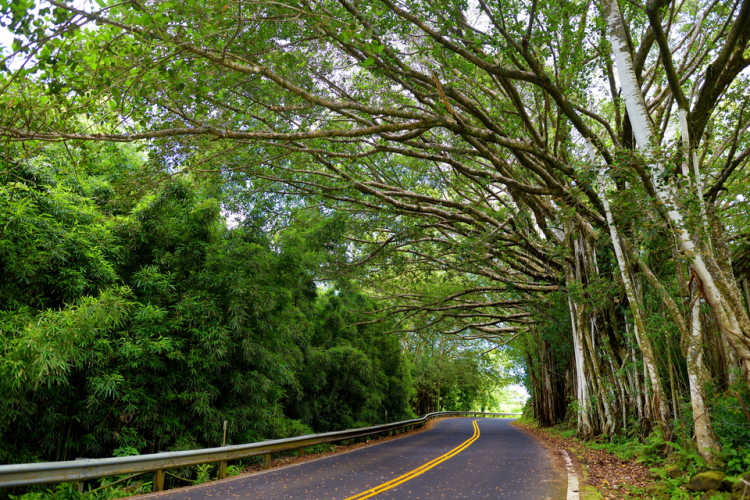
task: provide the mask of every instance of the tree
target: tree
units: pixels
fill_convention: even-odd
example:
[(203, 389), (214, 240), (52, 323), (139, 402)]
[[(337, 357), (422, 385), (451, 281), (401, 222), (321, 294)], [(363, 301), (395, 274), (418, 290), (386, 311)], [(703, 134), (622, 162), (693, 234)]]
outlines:
[[(515, 303), (533, 304), (540, 294), (584, 287), (584, 295), (568, 294), (582, 432), (593, 419), (595, 428), (609, 433), (617, 426), (616, 411), (627, 407), (620, 367), (627, 359), (645, 365), (645, 379), (635, 373), (643, 415), (667, 430), (671, 409), (658, 351), (659, 340), (648, 330), (645, 283), (657, 295), (686, 342), (693, 401), (700, 407), (702, 384), (700, 319), (682, 299), (693, 281), (693, 311), (703, 299), (721, 333), (717, 340), (726, 362), (720, 369), (731, 379), (738, 367), (745, 387), (750, 381), (750, 318), (730, 262), (729, 235), (741, 228), (728, 224), (727, 206), (736, 201), (731, 187), (749, 156), (746, 105), (750, 3), (652, 1), (642, 6), (615, 1), (589, 2), (502, 1), (401, 3), (388, 0), (362, 6), (348, 1), (251, 3), (237, 2), (135, 3), (85, 10), (54, 0), (34, 14), (17, 5), (6, 10), (6, 23), (20, 35), (17, 55), (35, 54), (5, 76), (1, 134), (13, 141), (49, 140), (150, 141), (150, 148), (163, 159), (178, 157), (187, 168), (216, 170), (240, 183), (268, 181), (296, 194), (323, 196), (332, 207), (357, 211), (370, 230), (358, 240), (365, 265), (375, 256), (401, 260), (406, 266), (440, 273), (449, 271), (469, 277), (466, 288), (438, 297), (415, 297), (409, 310), (454, 307), (474, 332), (506, 339)], [(588, 301), (585, 291), (602, 278), (598, 259), (612, 252), (610, 277), (622, 282), (625, 309)], [(675, 254), (668, 274), (652, 269), (639, 250), (651, 240), (650, 228), (662, 233)], [(81, 128), (81, 113), (119, 125)], [(628, 198), (639, 203), (626, 213), (613, 210), (613, 203)], [(710, 460), (714, 444), (701, 438), (698, 447)], [(610, 332), (610, 343), (594, 343), (598, 331)], [(710, 433), (696, 411), (694, 425)], [(629, 351), (629, 337), (638, 345), (638, 356)], [(610, 249), (596, 245), (604, 233)]]

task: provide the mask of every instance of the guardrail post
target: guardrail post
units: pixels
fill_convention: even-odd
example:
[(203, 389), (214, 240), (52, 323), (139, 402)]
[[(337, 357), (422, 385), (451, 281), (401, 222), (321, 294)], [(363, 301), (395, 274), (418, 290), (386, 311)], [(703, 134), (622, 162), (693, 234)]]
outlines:
[(305, 456), (306, 452), (306, 449), (303, 447), (298, 450), (298, 457), (302, 457)]
[(152, 491), (164, 491), (164, 470), (160, 469), (154, 471), (154, 475), (153, 482)]
[(264, 457), (263, 464), (264, 468), (269, 468), (271, 465), (271, 455), (272, 454), (268, 453), (264, 455)]
[(218, 479), (222, 479), (226, 478), (227, 472), (227, 461), (221, 461), (219, 464), (218, 475)]

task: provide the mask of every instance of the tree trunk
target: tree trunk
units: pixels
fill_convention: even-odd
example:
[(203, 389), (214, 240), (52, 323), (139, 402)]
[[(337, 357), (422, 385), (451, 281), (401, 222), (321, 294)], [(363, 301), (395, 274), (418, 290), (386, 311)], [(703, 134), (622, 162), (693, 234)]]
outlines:
[(580, 435), (585, 436), (589, 436), (593, 434), (593, 429), (591, 423), (589, 388), (585, 373), (585, 368), (583, 346), (583, 342), (578, 325), (578, 311), (569, 294), (568, 301), (570, 313), (572, 331), (576, 376), (577, 419), (577, 430)]
[(715, 463), (720, 449), (718, 441), (712, 429), (710, 418), (705, 402), (705, 386), (708, 378), (703, 359), (703, 333), (700, 315), (700, 296), (694, 296), (691, 307), (691, 325), (690, 332), (687, 342), (687, 367), (696, 444), (700, 455), (710, 464)]
[(635, 331), (637, 340), (642, 352), (644, 364), (646, 368), (653, 393), (654, 405), (657, 412), (654, 416), (662, 429), (666, 431), (669, 418), (668, 404), (659, 378), (653, 346), (646, 333), (643, 310), (640, 299), (636, 294), (635, 288), (616, 225), (611, 210), (605, 188), (605, 173), (601, 168), (598, 178), (599, 195), (604, 209), (611, 240), (621, 277), (635, 325)]
[(750, 319), (744, 308), (739, 309), (728, 292), (731, 286), (720, 274), (709, 270), (709, 266), (715, 259), (710, 250), (706, 259), (688, 229), (685, 219), (679, 209), (675, 187), (669, 182), (662, 159), (658, 159), (655, 149), (653, 127), (634, 69), (631, 55), (628, 46), (618, 2), (614, 0), (607, 0), (605, 4), (608, 24), (608, 35), (612, 49), (626, 107), (638, 149), (642, 151), (650, 165), (651, 182), (655, 192), (658, 208), (664, 212), (671, 225), (680, 249), (690, 264), (692, 271), (700, 281), (703, 294), (717, 320), (720, 328), (740, 360), (746, 383), (750, 384)]

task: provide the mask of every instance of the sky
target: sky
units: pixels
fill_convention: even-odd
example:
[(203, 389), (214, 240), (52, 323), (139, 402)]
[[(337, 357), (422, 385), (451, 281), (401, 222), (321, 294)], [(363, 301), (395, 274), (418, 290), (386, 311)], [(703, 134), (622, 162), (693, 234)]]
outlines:
[(10, 51), (10, 46), (12, 42), (12, 37), (9, 31), (5, 27), (0, 27), (0, 52), (3, 56), (7, 56)]
[[(12, 34), (4, 27), (0, 26), (0, 54), (4, 57), (8, 56), (11, 52), (10, 48), (13, 40)], [(85, 8), (93, 3), (88, 0), (74, 0), (72, 4), (75, 7), (82, 10), (88, 10)], [(35, 12), (41, 6), (37, 5), (34, 10)]]

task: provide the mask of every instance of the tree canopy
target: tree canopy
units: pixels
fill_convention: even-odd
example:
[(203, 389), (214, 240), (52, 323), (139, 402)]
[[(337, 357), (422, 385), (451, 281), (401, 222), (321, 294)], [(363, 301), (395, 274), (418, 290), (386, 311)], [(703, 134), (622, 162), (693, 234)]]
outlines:
[[(329, 248), (328, 273), (353, 273), (377, 302), (375, 317), (392, 321), (392, 332), (434, 332), (464, 340), (481, 339), (498, 348), (506, 345), (525, 366), (535, 414), (544, 424), (560, 421), (572, 405), (581, 434), (615, 433), (636, 421), (671, 435), (674, 421), (687, 414), (701, 455), (714, 462), (730, 436), (714, 430), (708, 410), (722, 405), (711, 400), (708, 387), (719, 387), (715, 395), (747, 394), (750, 377), (750, 319), (748, 308), (746, 164), (750, 153), (747, 102), (750, 31), (750, 1), (543, 1), (537, 0), (260, 2), (239, 0), (78, 4), (54, 0), (46, 2), (6, 2), (1, 22), (17, 35), (0, 82), (0, 134), (8, 144), (138, 142), (163, 171), (209, 175), (239, 213), (253, 213), (263, 195), (272, 214), (275, 196), (316, 205), (322, 213), (346, 214), (340, 245)], [(352, 398), (370, 370), (350, 348), (331, 348), (310, 358), (315, 365), (353, 369)], [(144, 246), (151, 257), (177, 267), (207, 250), (195, 241), (182, 250)], [(178, 211), (181, 223), (200, 232), (201, 215), (217, 209), (206, 204)], [(166, 226), (156, 221), (148, 230), (171, 237)], [(330, 393), (336, 381), (320, 381), (319, 391)], [(368, 409), (375, 401), (363, 396), (356, 405)], [(174, 279), (189, 279), (176, 269)]]
[[(4, 300), (0, 309), (0, 444), (0, 462), (56, 460), (214, 446), (221, 442), (223, 420), (229, 421), (229, 442), (240, 443), (375, 424), (408, 417), (425, 408), (414, 380), (420, 379), (419, 390), (432, 394), (429, 411), (459, 402), (465, 410), (493, 403), (491, 393), (503, 378), (452, 345), (438, 353), (406, 350), (403, 335), (383, 333), (395, 328), (389, 321), (370, 322), (376, 306), (359, 285), (346, 279), (328, 280), (320, 270), (333, 255), (342, 251), (342, 218), (312, 206), (286, 205), (286, 220), (275, 225), (249, 215), (235, 226), (222, 213), (222, 195), (209, 180), (149, 173), (144, 150), (127, 145), (84, 144), (77, 146), (47, 145), (25, 153), (8, 145), (2, 152), (15, 161), (2, 161), (3, 183), (0, 192), (0, 289)], [(442, 380), (421, 379), (425, 366), (434, 370), (439, 362), (440, 370), (453, 374)], [(133, 174), (149, 175), (150, 184)]]

